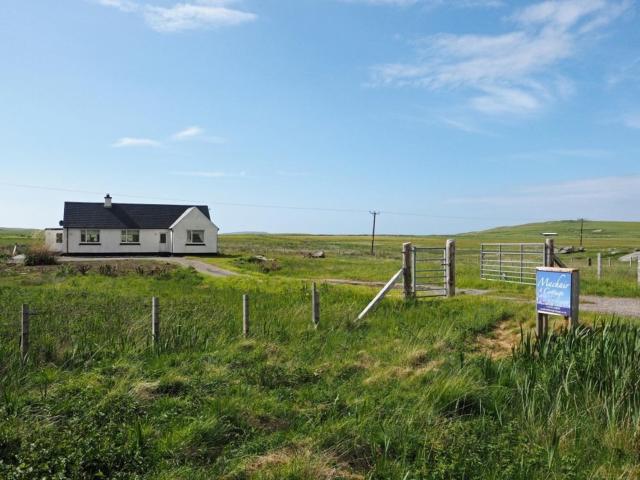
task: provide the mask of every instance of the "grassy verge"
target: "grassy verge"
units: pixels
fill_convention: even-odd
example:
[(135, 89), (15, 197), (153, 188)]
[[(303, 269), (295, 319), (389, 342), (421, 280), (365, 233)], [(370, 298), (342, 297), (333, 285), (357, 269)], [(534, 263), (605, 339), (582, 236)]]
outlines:
[[(321, 328), (311, 327), (309, 283), (258, 274), (244, 278), (206, 279), (185, 268), (140, 273), (133, 268), (116, 275), (95, 270), (82, 274), (62, 266), (4, 272), (0, 280), (0, 478), (64, 478), (259, 479), (362, 478), (389, 479), (428, 478), (611, 478), (637, 475), (636, 421), (638, 417), (636, 360), (640, 346), (628, 327), (558, 338), (541, 349), (525, 341), (516, 351), (493, 359), (483, 354), (476, 340), (503, 324), (532, 326), (531, 306), (473, 297), (410, 303), (388, 298), (365, 322), (353, 322), (358, 312), (371, 298), (370, 288), (321, 285)], [(18, 360), (16, 338), (18, 306), (26, 301), (39, 313), (32, 320), (32, 353), (24, 366)], [(161, 343), (155, 351), (149, 344), (150, 296), (161, 297)], [(252, 304), (252, 333), (250, 339), (241, 338), (241, 294), (249, 293)]]

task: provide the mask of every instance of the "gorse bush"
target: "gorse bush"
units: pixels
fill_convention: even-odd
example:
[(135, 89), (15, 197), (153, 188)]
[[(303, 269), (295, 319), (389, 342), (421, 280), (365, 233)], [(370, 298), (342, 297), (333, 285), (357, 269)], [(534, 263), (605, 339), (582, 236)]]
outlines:
[(57, 263), (56, 255), (45, 247), (43, 246), (39, 246), (37, 247), (32, 247), (27, 250), (25, 257), (24, 264), (29, 266), (53, 265)]

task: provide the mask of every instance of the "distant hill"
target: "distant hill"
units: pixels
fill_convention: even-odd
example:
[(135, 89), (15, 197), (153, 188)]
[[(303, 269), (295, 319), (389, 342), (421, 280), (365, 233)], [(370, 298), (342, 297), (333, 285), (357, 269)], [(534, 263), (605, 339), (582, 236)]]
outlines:
[[(480, 237), (483, 241), (510, 242), (539, 242), (544, 238), (541, 234), (551, 232), (559, 234), (555, 238), (558, 245), (579, 245), (581, 224), (580, 220), (563, 220), (557, 221), (535, 223), (513, 226), (504, 226), (476, 232), (469, 232), (456, 236), (462, 238)], [(583, 227), (583, 244), (617, 244), (640, 245), (640, 222), (606, 221), (599, 221), (585, 220)]]

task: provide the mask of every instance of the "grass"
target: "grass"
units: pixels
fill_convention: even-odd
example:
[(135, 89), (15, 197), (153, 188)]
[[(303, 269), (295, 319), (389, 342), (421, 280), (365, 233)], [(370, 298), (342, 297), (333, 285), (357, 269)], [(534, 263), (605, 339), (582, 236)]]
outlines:
[[(495, 361), (478, 351), (477, 337), (488, 335), (502, 322), (532, 327), (530, 307), (525, 304), (471, 297), (410, 303), (389, 299), (362, 323), (352, 320), (371, 296), (370, 288), (321, 285), (321, 327), (315, 331), (310, 322), (308, 282), (268, 277), (205, 279), (191, 270), (174, 268), (155, 274), (141, 273), (134, 267), (107, 276), (97, 267), (84, 274), (61, 266), (7, 270), (0, 279), (0, 419), (0, 478), (223, 478), (232, 479), (399, 478), (577, 478), (633, 475), (638, 461), (633, 436), (638, 409), (630, 393), (636, 381), (633, 367), (639, 345), (622, 326), (590, 335), (560, 336), (545, 346), (542, 356), (531, 343), (524, 342), (514, 354)], [(21, 366), (16, 340), (18, 310), (24, 301), (39, 313), (32, 319), (32, 351), (26, 363)], [(150, 296), (161, 298), (161, 343), (156, 350), (149, 343)], [(252, 331), (250, 339), (241, 338), (241, 295), (248, 292), (252, 302)], [(570, 363), (572, 345), (582, 342), (576, 359), (590, 366), (579, 369)], [(554, 390), (563, 395), (560, 404), (554, 402)], [(608, 352), (598, 361), (599, 348)], [(605, 367), (599, 376), (597, 362)], [(626, 353), (618, 362), (617, 351)]]
[[(447, 237), (437, 236), (420, 237), (400, 236), (377, 236), (375, 255), (370, 256), (370, 238), (366, 236), (332, 236), (239, 234), (220, 236), (220, 244), (223, 255), (205, 260), (221, 267), (241, 273), (291, 279), (342, 279), (377, 282), (386, 282), (401, 266), (401, 243), (409, 241), (418, 246), (443, 246)], [(640, 223), (624, 222), (585, 222), (584, 244), (587, 252), (559, 256), (567, 265), (581, 269), (581, 292), (585, 294), (620, 297), (640, 297), (636, 262), (631, 265), (616, 260), (621, 254), (630, 252), (640, 246)], [(480, 244), (492, 242), (542, 242), (541, 231), (557, 231), (556, 247), (579, 244), (579, 222), (550, 222), (460, 235), (456, 237), (457, 245), (457, 284), (459, 288), (491, 290), (497, 293), (533, 298), (533, 287), (497, 282), (480, 280), (479, 255)], [(258, 264), (246, 260), (253, 255), (261, 255), (274, 260), (278, 267), (265, 273)], [(596, 257), (598, 252), (603, 253), (603, 276), (599, 281), (596, 277)], [(327, 258), (310, 258), (305, 254), (323, 249)], [(592, 266), (587, 266), (588, 258), (592, 258)]]
[[(353, 321), (372, 296), (372, 288), (321, 283), (321, 320), (317, 331), (310, 323), (310, 279), (339, 277), (383, 281), (399, 268), (399, 247), (404, 237), (382, 238), (376, 258), (368, 257), (366, 237), (224, 236), (221, 243), (227, 256), (209, 260), (248, 274), (232, 278), (206, 279), (190, 269), (134, 261), (82, 266), (0, 266), (0, 478), (285, 479), (638, 478), (638, 453), (640, 332), (635, 321), (581, 314), (585, 327), (573, 333), (563, 332), (560, 321), (548, 341), (539, 345), (529, 336), (534, 320), (531, 304), (473, 295), (406, 303), (393, 294), (362, 322)], [(31, 351), (24, 364), (19, 357), (19, 309), (26, 302), (36, 313), (31, 320)], [(155, 349), (150, 342), (150, 296), (160, 297), (161, 338)], [(241, 297), (247, 292), (251, 301), (251, 336), (241, 337)], [(280, 267), (265, 274), (246, 258), (259, 253), (276, 260)], [(465, 285), (483, 285), (469, 263), (463, 262), (458, 276)], [(491, 285), (496, 291), (524, 297), (532, 295), (530, 287)], [(300, 252), (324, 249), (326, 259), (308, 259)], [(420, 238), (415, 243), (442, 243), (442, 238)], [(460, 250), (479, 241), (459, 238)], [(607, 288), (624, 294), (617, 280)]]

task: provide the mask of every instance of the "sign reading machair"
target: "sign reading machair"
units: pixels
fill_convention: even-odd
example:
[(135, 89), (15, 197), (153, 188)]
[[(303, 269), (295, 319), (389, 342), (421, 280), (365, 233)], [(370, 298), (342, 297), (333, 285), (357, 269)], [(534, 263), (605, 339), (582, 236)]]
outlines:
[(576, 278), (578, 271), (574, 269), (539, 267), (536, 272), (536, 294), (537, 312), (542, 313), (556, 315), (560, 315), (566, 317), (572, 317), (574, 310), (576, 313), (578, 308), (577, 301), (577, 291)]

